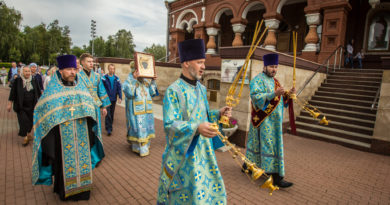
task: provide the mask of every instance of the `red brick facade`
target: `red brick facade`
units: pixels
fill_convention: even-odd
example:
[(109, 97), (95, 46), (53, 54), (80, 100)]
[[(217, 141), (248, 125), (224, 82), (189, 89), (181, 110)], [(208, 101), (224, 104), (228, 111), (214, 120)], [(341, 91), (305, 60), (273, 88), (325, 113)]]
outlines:
[[(177, 44), (184, 40), (194, 38), (202, 38), (206, 43), (208, 58), (213, 66), (218, 62), (219, 47), (233, 47), (250, 45), (257, 20), (264, 19), (269, 29), (261, 45), (267, 49), (288, 53), (292, 53), (292, 31), (298, 31), (298, 53), (302, 58), (321, 63), (340, 45), (345, 46), (347, 41), (353, 38), (358, 40), (354, 46), (356, 51), (363, 48), (367, 54), (371, 53), (378, 55), (378, 52), (369, 51), (364, 44), (368, 44), (370, 17), (381, 10), (390, 12), (390, 1), (386, 0), (378, 1), (364, 1), (342, 0), (296, 0), (292, 1), (282, 0), (178, 0), (167, 4), (168, 11), (169, 41), (169, 61), (178, 63), (178, 53)], [(390, 55), (390, 49), (380, 51), (380, 55)]]

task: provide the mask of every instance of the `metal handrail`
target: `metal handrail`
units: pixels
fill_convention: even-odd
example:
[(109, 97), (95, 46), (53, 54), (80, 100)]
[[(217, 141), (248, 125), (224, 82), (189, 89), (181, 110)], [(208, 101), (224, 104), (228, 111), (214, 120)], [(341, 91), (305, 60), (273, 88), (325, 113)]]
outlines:
[(326, 67), (326, 73), (328, 74), (329, 67), (329, 63), (331, 58), (334, 57), (334, 61), (333, 70), (334, 72), (336, 67), (337, 61), (337, 56), (339, 49), (340, 51), (340, 58), (338, 59), (339, 61), (339, 69), (341, 68), (342, 56), (343, 48), (345, 48), (341, 45), (339, 46), (338, 46), (324, 62), (319, 66), (318, 67), (313, 74), (305, 83), (301, 89), (297, 92), (297, 96), (299, 96), (301, 93), (319, 71), (321, 68)]
[(371, 106), (371, 110), (373, 110), (375, 108), (377, 100), (378, 100), (380, 91), (381, 90), (381, 86), (379, 86), (379, 88), (377, 90), (375, 98)]

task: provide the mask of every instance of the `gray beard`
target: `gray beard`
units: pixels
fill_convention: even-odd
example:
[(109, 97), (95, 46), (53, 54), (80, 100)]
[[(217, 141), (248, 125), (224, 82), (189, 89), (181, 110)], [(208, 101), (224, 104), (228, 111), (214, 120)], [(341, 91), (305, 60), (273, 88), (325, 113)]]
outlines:
[(189, 69), (189, 72), (192, 77), (197, 80), (201, 80), (201, 76), (197, 76), (195, 71), (193, 70), (195, 69)]

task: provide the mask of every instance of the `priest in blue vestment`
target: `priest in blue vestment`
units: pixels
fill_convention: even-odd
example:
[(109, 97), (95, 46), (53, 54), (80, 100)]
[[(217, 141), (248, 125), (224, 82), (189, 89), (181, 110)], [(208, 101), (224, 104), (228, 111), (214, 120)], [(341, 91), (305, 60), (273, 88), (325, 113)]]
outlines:
[[(250, 128), (247, 140), (247, 146), (246, 155), (248, 159), (255, 163), (259, 168), (264, 169), (266, 173), (272, 175), (274, 182), (274, 184), (282, 188), (286, 188), (292, 186), (293, 184), (284, 180), (285, 173), (284, 162), (283, 134), (282, 130), (283, 114), (284, 107), (287, 107), (290, 94), (295, 93), (295, 88), (293, 88), (287, 92), (275, 77), (278, 67), (278, 54), (268, 54), (263, 56), (264, 65), (263, 72), (254, 77), (250, 83), (250, 95), (252, 102), (252, 107)], [(246, 170), (245, 163), (242, 167)]]
[(127, 126), (127, 142), (130, 144), (132, 151), (142, 157), (149, 155), (150, 151), (150, 147), (151, 139), (155, 137), (155, 132), (153, 110), (152, 97), (159, 95), (155, 79), (146, 79), (139, 76), (138, 72), (134, 69), (134, 61), (130, 63), (131, 72), (126, 80), (123, 84), (123, 91), (125, 95), (126, 112)]
[(162, 158), (162, 164), (159, 181), (157, 204), (226, 204), (226, 192), (223, 180), (217, 162), (213, 147), (212, 137), (217, 135), (216, 130), (211, 126), (211, 122), (215, 122), (219, 119), (221, 115), (231, 116), (231, 107), (224, 107), (219, 110), (210, 110), (207, 98), (207, 92), (205, 87), (199, 81), (202, 77), (205, 71), (205, 47), (202, 39), (193, 39), (179, 43), (179, 52), (182, 69), (182, 73), (179, 79), (169, 86), (166, 91), (163, 102), (163, 120), (166, 137), (166, 146)]
[(32, 183), (35, 185), (52, 185), (54, 175), (54, 192), (58, 194), (61, 200), (88, 200), (90, 196), (90, 191), (92, 188), (92, 169), (103, 159), (104, 155), (103, 146), (101, 136), (96, 133), (93, 129), (98, 123), (94, 101), (85, 84), (80, 82), (80, 77), (77, 73), (76, 56), (70, 55), (64, 55), (57, 58), (59, 70), (53, 75), (49, 85), (39, 100), (34, 111), (34, 139), (32, 161)]
[(87, 53), (85, 53), (80, 56), (80, 60), (83, 69), (79, 73), (80, 82), (84, 83), (93, 98), (95, 105), (97, 124), (93, 129), (100, 137), (102, 135), (101, 116), (105, 117), (107, 115), (107, 111), (106, 107), (110, 106), (111, 104), (110, 100), (103, 83), (102, 78), (99, 73), (96, 73), (93, 69), (93, 56)]

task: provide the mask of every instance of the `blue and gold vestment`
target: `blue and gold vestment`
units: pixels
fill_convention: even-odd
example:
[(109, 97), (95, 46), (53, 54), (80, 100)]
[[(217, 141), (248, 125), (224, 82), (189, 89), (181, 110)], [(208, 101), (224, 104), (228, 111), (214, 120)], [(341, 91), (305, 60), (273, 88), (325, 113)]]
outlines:
[[(287, 104), (284, 104), (283, 96), (279, 96), (280, 100), (274, 109), (261, 123), (258, 127), (254, 126), (251, 122), (247, 142), (247, 147), (246, 156), (260, 168), (265, 170), (266, 173), (278, 173), (282, 178), (285, 174), (284, 163), (283, 136), (282, 125), (284, 105), (287, 106)], [(276, 84), (274, 78), (268, 76), (264, 73), (259, 73), (250, 83), (250, 95), (254, 109), (259, 109), (266, 110), (271, 101), (275, 98), (275, 86)]]
[(138, 80), (134, 78), (132, 73), (130, 73), (127, 79), (123, 84), (123, 91), (125, 95), (127, 127), (127, 141), (132, 145), (132, 151), (140, 154), (140, 156), (146, 156), (149, 154), (150, 140), (155, 137), (155, 132), (153, 110), (152, 97), (158, 96), (157, 86), (154, 79), (150, 82), (146, 79), (141, 78)]
[(195, 86), (191, 85), (180, 78), (168, 87), (165, 94), (163, 112), (164, 116), (163, 119), (167, 142), (163, 156), (158, 189), (158, 195), (157, 204), (226, 204), (226, 193), (224, 183), (219, 169), (217, 163), (215, 154), (212, 145), (212, 139), (204, 137), (196, 132), (199, 124), (210, 121), (213, 122), (219, 119), (219, 110), (209, 110), (206, 88), (198, 82)]
[(84, 83), (93, 98), (95, 105), (95, 110), (97, 117), (96, 116), (97, 121), (97, 125), (98, 126), (94, 127), (94, 131), (100, 136), (102, 135), (102, 131), (101, 120), (100, 115), (101, 117), (100, 108), (101, 108), (110, 106), (111, 104), (110, 100), (108, 96), (100, 75), (93, 70), (90, 71), (90, 75), (88, 76), (83, 69), (79, 72), (80, 82)]
[[(36, 106), (34, 112), (34, 137), (32, 161), (32, 182), (35, 186), (39, 184), (50, 185), (53, 183), (52, 176), (54, 175), (52, 165), (42, 165), (43, 150), (42, 143), (48, 135), (50, 131), (56, 127), (59, 127), (60, 143), (60, 150), (54, 150), (61, 153), (55, 156), (62, 156), (62, 168), (65, 197), (72, 196), (82, 192), (90, 191), (92, 182), (92, 170), (98, 162), (102, 160), (104, 154), (101, 136), (89, 136), (88, 129), (87, 118), (90, 118), (95, 126), (97, 121), (95, 107), (93, 99), (84, 84), (77, 81), (74, 86), (64, 86), (62, 82), (60, 72), (56, 71)], [(96, 137), (94, 144), (91, 148), (89, 137)], [(76, 80), (79, 80), (79, 75), (77, 74)]]

